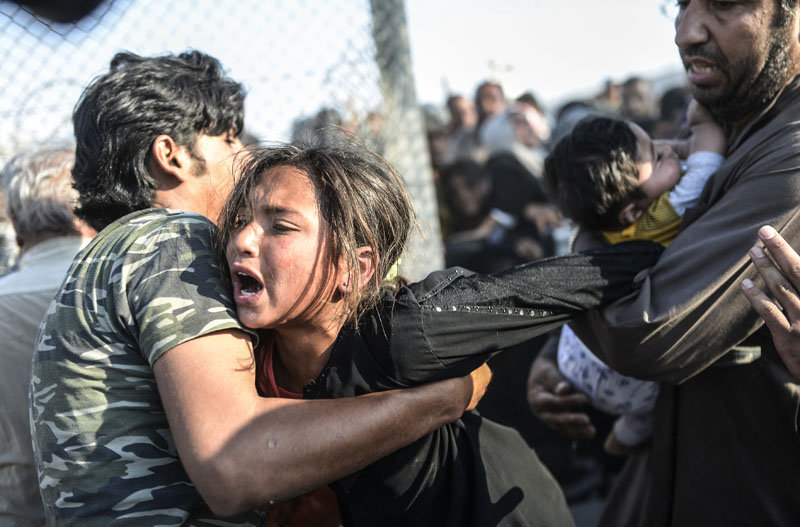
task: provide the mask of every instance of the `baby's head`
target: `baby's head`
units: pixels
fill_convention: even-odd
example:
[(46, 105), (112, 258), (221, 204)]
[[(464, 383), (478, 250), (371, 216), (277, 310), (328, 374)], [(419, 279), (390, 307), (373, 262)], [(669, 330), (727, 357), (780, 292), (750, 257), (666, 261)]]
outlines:
[(635, 222), (658, 196), (674, 187), (680, 177), (680, 167), (677, 155), (666, 144), (655, 144), (641, 128), (630, 122), (615, 118), (591, 116), (580, 121), (569, 135), (560, 140), (545, 160), (544, 175), (550, 194), (563, 213), (581, 227), (590, 230), (619, 230)]

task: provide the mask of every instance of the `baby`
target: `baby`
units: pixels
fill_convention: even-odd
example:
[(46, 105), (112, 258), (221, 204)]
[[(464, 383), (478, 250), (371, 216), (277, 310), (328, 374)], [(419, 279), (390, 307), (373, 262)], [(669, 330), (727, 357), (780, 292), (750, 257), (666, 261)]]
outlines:
[[(597, 232), (610, 244), (637, 239), (654, 241), (666, 246), (678, 233), (685, 209), (695, 205), (707, 180), (723, 162), (727, 145), (723, 129), (699, 103), (691, 101), (687, 110), (687, 119), (691, 134), (687, 141), (655, 142), (637, 125), (627, 121), (605, 117), (589, 117), (579, 122), (570, 134), (558, 142), (546, 160), (544, 177), (554, 201), (565, 215), (581, 229)], [(609, 453), (623, 455), (652, 434), (652, 410), (658, 391), (657, 383), (633, 379), (619, 374), (597, 359), (568, 327), (564, 326), (559, 340), (558, 361), (561, 372), (578, 390), (586, 394), (598, 409), (620, 416), (604, 446)], [(684, 172), (681, 159), (686, 159)]]

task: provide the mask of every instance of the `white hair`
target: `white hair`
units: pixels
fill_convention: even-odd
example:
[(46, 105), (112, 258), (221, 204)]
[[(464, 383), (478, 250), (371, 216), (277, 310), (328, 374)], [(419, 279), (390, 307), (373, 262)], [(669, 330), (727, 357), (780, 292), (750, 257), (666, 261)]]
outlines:
[(5, 166), (0, 176), (5, 196), (5, 211), (14, 224), (18, 240), (34, 239), (43, 235), (66, 235), (75, 233), (73, 210), (78, 194), (72, 187), (71, 171), (74, 164), (74, 151), (65, 149), (49, 149), (29, 152), (17, 155)]

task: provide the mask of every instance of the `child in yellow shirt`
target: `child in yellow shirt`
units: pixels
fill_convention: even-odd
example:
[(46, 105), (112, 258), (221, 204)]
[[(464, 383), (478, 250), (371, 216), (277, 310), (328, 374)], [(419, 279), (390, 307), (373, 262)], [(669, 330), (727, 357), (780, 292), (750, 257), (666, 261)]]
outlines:
[[(544, 177), (554, 201), (565, 215), (581, 229), (596, 231), (611, 244), (638, 239), (650, 240), (666, 246), (678, 234), (683, 214), (687, 208), (695, 205), (707, 180), (723, 162), (727, 145), (723, 129), (702, 106), (692, 100), (686, 112), (691, 135), (686, 141), (655, 142), (638, 126), (632, 122), (605, 117), (589, 117), (578, 123), (571, 133), (559, 142), (545, 161)], [(568, 327), (564, 326), (559, 340), (558, 361), (561, 372), (580, 391), (588, 395), (594, 407), (619, 416), (605, 446), (609, 453), (621, 454), (648, 438), (652, 432), (652, 410), (658, 391), (658, 383), (630, 378), (619, 374), (597, 359)], [(681, 159), (686, 159), (686, 171), (682, 170)]]

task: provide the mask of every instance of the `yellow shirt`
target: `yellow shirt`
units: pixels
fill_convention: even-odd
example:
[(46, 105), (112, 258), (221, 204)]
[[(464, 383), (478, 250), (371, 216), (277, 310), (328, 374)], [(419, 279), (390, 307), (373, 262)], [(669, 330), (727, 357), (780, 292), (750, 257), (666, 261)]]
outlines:
[(660, 244), (666, 247), (678, 234), (682, 218), (677, 214), (669, 200), (669, 193), (665, 192), (654, 201), (637, 221), (620, 231), (601, 231), (601, 233), (608, 242), (612, 244), (634, 240), (649, 240)]

